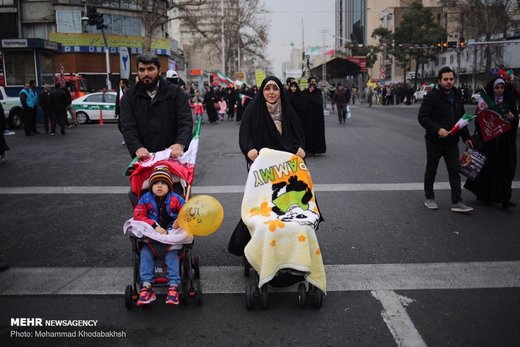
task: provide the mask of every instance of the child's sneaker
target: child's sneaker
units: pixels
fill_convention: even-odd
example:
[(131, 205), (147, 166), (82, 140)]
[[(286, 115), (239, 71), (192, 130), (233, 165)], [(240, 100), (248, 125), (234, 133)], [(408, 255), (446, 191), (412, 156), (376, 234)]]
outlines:
[(178, 289), (177, 285), (173, 285), (169, 287), (166, 299), (166, 304), (177, 305), (179, 304), (179, 296)]
[(141, 306), (146, 305), (156, 300), (156, 295), (153, 290), (151, 286), (147, 287), (144, 287), (141, 289), (139, 297), (137, 302), (137, 306)]

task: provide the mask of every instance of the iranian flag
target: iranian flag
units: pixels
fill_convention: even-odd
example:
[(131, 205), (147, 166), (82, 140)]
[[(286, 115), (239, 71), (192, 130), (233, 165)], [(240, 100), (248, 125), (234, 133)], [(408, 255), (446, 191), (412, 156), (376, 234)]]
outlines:
[(494, 101), (486, 92), (482, 87), (481, 87), (479, 91), (480, 97), (477, 108), (477, 115), (479, 115), (481, 111), (488, 110), (497, 114), (501, 117), (503, 118), (504, 114), (510, 113), (509, 112), (509, 108), (503, 104), (504, 108), (500, 108)]
[(125, 171), (125, 175), (130, 176), (131, 191), (140, 196), (141, 191), (145, 188), (148, 178), (156, 166), (166, 166), (174, 176), (178, 176), (183, 186), (193, 183), (194, 178), (196, 158), (198, 149), (201, 125), (201, 119), (199, 118), (188, 149), (180, 158), (170, 158), (171, 148), (150, 154), (149, 158), (140, 161), (134, 158)]
[(475, 120), (473, 119), (477, 116), (466, 113), (464, 113), (463, 115), (453, 127), (449, 132), (450, 135), (454, 135), (458, 133), (463, 127), (467, 126), (470, 121)]
[(247, 99), (251, 99), (253, 98), (244, 94), (240, 94), (241, 104), (242, 105), (244, 105)]
[(230, 78), (222, 73), (221, 72), (217, 72), (217, 74), (220, 80), (225, 83), (228, 82), (232, 84), (235, 84), (235, 81)]

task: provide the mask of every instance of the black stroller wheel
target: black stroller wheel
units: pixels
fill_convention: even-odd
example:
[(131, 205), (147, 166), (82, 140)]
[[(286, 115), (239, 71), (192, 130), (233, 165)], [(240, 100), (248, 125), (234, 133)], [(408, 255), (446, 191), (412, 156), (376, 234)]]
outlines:
[(300, 308), (305, 308), (307, 299), (307, 290), (304, 283), (299, 283), (298, 288), (298, 304)]
[(268, 305), (268, 288), (267, 284), (264, 284), (260, 289), (261, 301), (261, 305), (262, 309), (267, 309)]
[(196, 304), (200, 306), (201, 305), (203, 304), (203, 294), (202, 285), (200, 281), (200, 280), (196, 279), (195, 282), (196, 298)]
[(137, 297), (136, 293), (135, 293), (132, 285), (127, 285), (125, 289), (125, 307), (130, 310), (136, 307), (136, 301), (134, 300), (134, 296)]
[(246, 284), (245, 293), (245, 299), (246, 309), (248, 309), (248, 310), (253, 308), (254, 299), (254, 295), (255, 289), (253, 284), (249, 283)]
[(188, 293), (189, 289), (187, 283), (188, 282), (184, 280), (182, 281), (181, 282), (180, 298), (180, 302), (183, 306), (187, 306), (188, 304)]
[(245, 277), (249, 277), (250, 276), (250, 272), (251, 266), (247, 260), (247, 259), (244, 255), (243, 259), (244, 263), (244, 275)]
[(192, 259), (192, 267), (194, 271), (194, 277), (195, 279), (199, 279), (200, 277), (199, 258), (198, 256), (197, 256), (193, 256)]
[(312, 292), (313, 298), (313, 307), (317, 309), (319, 309), (322, 307), (323, 303), (323, 297), (324, 295), (322, 291), (318, 288), (313, 286), (313, 294)]

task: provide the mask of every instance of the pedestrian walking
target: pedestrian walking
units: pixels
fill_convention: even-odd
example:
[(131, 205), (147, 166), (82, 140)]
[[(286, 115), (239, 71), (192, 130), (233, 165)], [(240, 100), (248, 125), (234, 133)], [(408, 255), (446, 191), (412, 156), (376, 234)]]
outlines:
[(7, 122), (4, 115), (4, 110), (2, 105), (0, 102), (0, 163), (2, 163), (6, 161), (6, 152), (10, 149), (5, 140), (4, 135), (4, 130), (5, 130), (7, 126)]
[(372, 87), (368, 87), (367, 96), (368, 107), (372, 107), (373, 93)]
[(333, 101), (336, 105), (337, 112), (339, 124), (345, 123), (347, 114), (347, 106), (350, 101), (350, 92), (344, 88), (342, 84), (338, 83), (333, 99)]
[(208, 86), (207, 88), (206, 86), (206, 92), (203, 99), (203, 105), (206, 110), (210, 124), (217, 123), (218, 118), (217, 109), (219, 106), (218, 100), (215, 93), (212, 88)]
[(458, 144), (460, 135), (468, 147), (473, 147), (467, 127), (462, 128), (459, 132), (453, 134), (449, 132), (465, 112), (462, 96), (454, 85), (455, 73), (448, 67), (442, 67), (438, 73), (438, 86), (427, 94), (419, 110), (418, 121), (426, 131), (425, 136), (427, 159), (424, 181), (425, 200), (424, 204), (428, 208), (434, 210), (438, 209), (433, 188), (439, 160), (443, 157), (448, 170), (452, 204), (451, 211), (456, 212), (470, 212), (474, 209), (464, 204), (461, 197), (461, 181), (459, 171), (459, 153)]
[[(118, 128), (121, 134), (122, 134), (121, 121), (121, 103), (123, 98), (127, 92), (129, 88), (129, 80), (127, 79), (121, 79), (119, 83), (119, 88), (116, 96), (115, 107), (115, 115), (118, 121)], [(123, 138), (122, 142), (123, 146), (125, 143), (124, 139)]]
[(19, 96), (22, 107), (24, 126), (25, 136), (31, 136), (39, 133), (36, 128), (36, 120), (38, 104), (38, 98), (35, 87), (35, 80), (31, 80), (25, 84), (23, 89), (20, 91)]
[(65, 136), (65, 132), (67, 113), (67, 108), (70, 103), (70, 94), (59, 82), (55, 84), (55, 89), (51, 92), (50, 99), (52, 109), (51, 120), (51, 128), (50, 135), (56, 135), (56, 124), (60, 125), (60, 134)]
[(226, 114), (227, 110), (227, 103), (225, 99), (225, 96), (221, 96), (220, 99), (219, 103), (218, 101), (219, 107), (218, 113), (219, 115), (220, 121), (224, 121), (224, 118)]
[(323, 100), (322, 95), (315, 83), (310, 83), (308, 88), (304, 94), (306, 109), (305, 123), (303, 125), (305, 136), (305, 150), (308, 155), (312, 155), (325, 153), (326, 151), (325, 130), (324, 121)]
[(42, 108), (43, 112), (43, 120), (45, 132), (47, 134), (49, 133), (50, 127), (51, 116), (52, 108), (50, 97), (51, 91), (51, 87), (49, 84), (45, 84), (43, 90), (40, 94), (38, 98), (39, 106)]
[(151, 152), (155, 152), (171, 148), (171, 157), (177, 157), (183, 154), (191, 139), (193, 124), (192, 116), (187, 94), (177, 86), (169, 83), (160, 76), (161, 70), (161, 64), (158, 56), (150, 52), (145, 52), (138, 56), (136, 63), (138, 72), (139, 82), (126, 93), (121, 104), (121, 123), (123, 135), (129, 153), (132, 158), (144, 159), (148, 158)]

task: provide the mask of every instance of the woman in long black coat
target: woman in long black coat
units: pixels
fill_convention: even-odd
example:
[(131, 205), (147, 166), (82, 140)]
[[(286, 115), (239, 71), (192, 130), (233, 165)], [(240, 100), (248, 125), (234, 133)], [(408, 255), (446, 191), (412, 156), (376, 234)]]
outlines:
[(210, 124), (216, 123), (218, 118), (217, 111), (214, 105), (219, 101), (211, 87), (207, 86), (206, 92), (203, 99), (203, 103), (204, 107), (206, 110)]
[(324, 117), (322, 94), (314, 83), (310, 83), (308, 88), (304, 95), (306, 111), (304, 127), (306, 148), (305, 148), (309, 155), (325, 153), (326, 149)]
[[(511, 88), (507, 88), (504, 79), (498, 78), (491, 81), (486, 87), (486, 93), (493, 98), (496, 104), (503, 109), (508, 108), (509, 110), (505, 117), (507, 121), (511, 122), (511, 129), (505, 133), (493, 139), (483, 143), (480, 149), (487, 157), (486, 161), (481, 171), (474, 181), (469, 180), (465, 183), (464, 188), (469, 190), (475, 194), (478, 200), (489, 204), (494, 203), (500, 203), (503, 208), (515, 207), (516, 203), (511, 201), (512, 193), (512, 182), (514, 178), (517, 158), (516, 139), (516, 134), (519, 122), (518, 115), (518, 111), (516, 106), (515, 97)], [(475, 122), (477, 135), (481, 132), (478, 122)]]
[(287, 98), (289, 102), (294, 109), (301, 122), (302, 126), (305, 122), (306, 110), (306, 101), (296, 81), (292, 81), (289, 85), (287, 92)]

